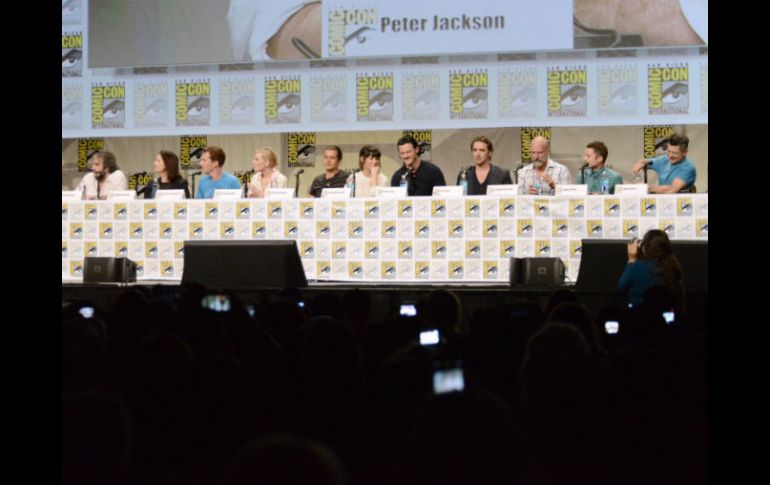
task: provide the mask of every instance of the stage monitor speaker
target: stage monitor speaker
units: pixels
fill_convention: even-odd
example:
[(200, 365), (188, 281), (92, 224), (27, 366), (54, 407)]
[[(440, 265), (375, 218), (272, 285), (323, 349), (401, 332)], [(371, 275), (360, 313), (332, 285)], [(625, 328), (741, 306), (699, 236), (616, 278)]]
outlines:
[(122, 257), (86, 257), (84, 261), (84, 270), (83, 283), (99, 283), (108, 282), (112, 283), (119, 282), (123, 283), (136, 281), (136, 263), (128, 258)]
[(565, 268), (561, 259), (557, 257), (529, 257), (527, 258), (511, 258), (510, 263), (510, 286), (551, 287), (562, 285), (564, 281), (565, 272)]
[[(618, 291), (618, 281), (627, 263), (627, 239), (581, 239), (581, 257), (578, 276), (575, 287), (577, 290), (596, 291)], [(672, 240), (673, 250), (682, 267), (684, 274), (686, 291), (708, 291), (708, 241), (694, 240)]]
[(295, 240), (240, 240), (238, 241), (185, 241), (182, 283), (196, 282), (211, 288), (268, 288), (307, 287), (307, 281)]

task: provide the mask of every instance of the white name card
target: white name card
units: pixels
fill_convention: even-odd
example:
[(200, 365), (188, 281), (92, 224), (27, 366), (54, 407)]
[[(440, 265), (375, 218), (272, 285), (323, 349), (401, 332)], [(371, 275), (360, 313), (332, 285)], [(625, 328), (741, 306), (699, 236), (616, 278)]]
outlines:
[(561, 195), (566, 196), (583, 196), (587, 195), (587, 185), (583, 184), (556, 184), (555, 189), (555, 195), (557, 196)]
[(339, 188), (324, 188), (321, 194), (321, 198), (326, 199), (347, 199), (351, 198), (351, 190), (346, 187), (341, 187)]
[(62, 191), (62, 192), (62, 201), (78, 201), (82, 199), (82, 194), (80, 191), (72, 190)]
[(242, 198), (243, 193), (243, 189), (215, 189), (213, 196), (213, 199), (238, 199)]
[(284, 188), (268, 187), (265, 194), (265, 199), (290, 199), (294, 198), (294, 189), (289, 187)]
[(107, 195), (107, 200), (132, 200), (136, 199), (136, 192), (133, 190), (111, 190)]
[(629, 196), (644, 196), (648, 194), (648, 184), (619, 184), (615, 186), (615, 191), (614, 195)]
[(486, 194), (487, 196), (506, 197), (510, 197), (518, 195), (518, 184), (503, 184), (501, 185), (488, 185)]
[(155, 200), (181, 200), (185, 199), (185, 194), (183, 189), (167, 189), (165, 190), (157, 190), (155, 194)]
[(380, 198), (389, 199), (404, 198), (408, 196), (407, 189), (406, 187), (385, 187), (377, 186), (375, 189), (375, 197)]
[(434, 186), (432, 195), (435, 197), (463, 197), (462, 187), (460, 186)]

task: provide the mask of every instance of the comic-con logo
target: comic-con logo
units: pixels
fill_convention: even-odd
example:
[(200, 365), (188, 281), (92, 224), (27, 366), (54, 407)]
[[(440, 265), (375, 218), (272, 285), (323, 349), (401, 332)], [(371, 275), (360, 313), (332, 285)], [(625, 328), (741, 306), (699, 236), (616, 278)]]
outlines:
[(220, 123), (223, 125), (228, 125), (251, 124), (255, 119), (255, 84), (253, 80), (249, 79), (232, 79), (228, 80), (220, 80), (219, 87), (219, 101)]
[(502, 118), (510, 118), (533, 117), (537, 116), (537, 71), (534, 67), (525, 69), (509, 70), (502, 70), (498, 72), (498, 115)]
[(265, 122), (269, 124), (294, 123), (299, 123), (301, 120), (301, 79), (297, 76), (287, 76), (283, 77), (268, 77), (265, 81), (265, 107), (264, 105)]
[(599, 66), (598, 71), (598, 83), (597, 102), (599, 115), (606, 116), (635, 114), (637, 110), (637, 71), (635, 66)]
[(439, 78), (438, 72), (433, 71), (425, 73), (404, 73), (402, 77), (402, 107), (403, 119), (408, 121), (419, 120), (437, 120), (439, 116), (440, 97)]
[(448, 268), (448, 275), (449, 279), (462, 279), (464, 276), (464, 261), (449, 261)]
[(77, 157), (78, 171), (83, 172), (88, 170), (88, 161), (93, 154), (98, 151), (104, 150), (104, 138), (79, 138), (77, 144)]
[(83, 91), (83, 86), (79, 83), (75, 85), (62, 85), (62, 128), (80, 128), (82, 123)]
[(549, 117), (563, 117), (586, 116), (587, 98), (587, 67), (577, 67), (575, 68), (549, 68), (547, 75), (547, 104)]
[(287, 139), (287, 157), (289, 168), (302, 167), (315, 167), (315, 157), (317, 138), (316, 132), (293, 132), (288, 134)]
[(668, 138), (676, 132), (674, 125), (648, 125), (643, 127), (643, 150), (644, 158), (653, 158), (665, 153)]
[(357, 121), (393, 121), (393, 72), (384, 73), (366, 74), (358, 73), (356, 77), (356, 107)]
[(393, 262), (381, 262), (381, 279), (395, 279), (396, 275), (396, 264)]
[(639, 220), (633, 220), (629, 219), (623, 221), (623, 234), (624, 238), (639, 237)]
[(83, 42), (83, 37), (81, 32), (63, 33), (61, 38), (62, 44), (62, 77), (82, 77), (82, 72)]
[(426, 261), (416, 261), (414, 264), (415, 279), (428, 279), (430, 276), (430, 262)]
[(96, 83), (91, 85), (91, 115), (92, 127), (96, 129), (101, 128), (123, 128), (125, 125), (125, 83)]
[(689, 110), (689, 68), (686, 64), (682, 65), (667, 65), (653, 64), (648, 67), (648, 100), (649, 114), (653, 115), (660, 114), (687, 114)]
[(328, 75), (326, 76), (313, 76), (311, 79), (311, 105), (310, 109), (312, 122), (342, 122), (346, 121), (346, 107), (347, 83), (344, 75)]
[(208, 146), (207, 136), (180, 136), (180, 164), (182, 169), (187, 170), (193, 168), (197, 168), (204, 149)]
[(348, 10), (338, 9), (329, 11), (327, 29), (327, 41), (325, 57), (344, 57), (348, 55), (355, 55), (355, 49), (348, 53), (349, 47), (353, 47), (357, 44), (365, 44), (371, 35), (376, 34), (376, 25), (378, 21), (378, 16), (376, 7), (366, 9), (354, 9)]
[(134, 84), (134, 123), (137, 128), (154, 127), (159, 127), (166, 126), (167, 122), (168, 98), (168, 85), (164, 82), (149, 82), (143, 83), (139, 82)]
[(521, 129), (520, 137), (521, 147), (521, 161), (529, 161), (532, 159), (531, 150), (531, 142), (535, 137), (540, 136), (550, 140), (552, 131), (550, 127), (525, 127)]
[(483, 275), (484, 279), (497, 279), (499, 274), (499, 267), (498, 262), (494, 261), (483, 261)]
[(175, 92), (176, 107), (175, 112), (176, 126), (180, 127), (191, 126), (208, 126), (210, 123), (210, 80), (197, 80), (195, 81), (176, 81)]
[(481, 69), (476, 71), (468, 71), (464, 72), (452, 71), (449, 76), (449, 95), (450, 119), (486, 119), (488, 112), (488, 74), (486, 69)]
[(552, 219), (552, 237), (566, 237), (568, 233), (568, 223), (566, 219)]
[(465, 258), (480, 258), (481, 252), (481, 244), (479, 240), (470, 240), (465, 242)]

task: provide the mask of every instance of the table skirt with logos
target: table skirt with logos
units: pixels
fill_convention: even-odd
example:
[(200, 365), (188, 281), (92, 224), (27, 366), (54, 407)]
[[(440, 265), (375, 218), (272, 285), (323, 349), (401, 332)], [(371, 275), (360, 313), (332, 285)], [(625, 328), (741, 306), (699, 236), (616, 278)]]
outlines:
[(708, 194), (617, 196), (488, 196), (333, 199), (108, 200), (104, 201), (62, 201), (62, 282), (82, 282), (85, 257), (126, 257), (137, 263), (137, 280), (182, 280), (185, 240), (295, 240), (308, 280), (379, 282), (448, 282), (501, 283), (509, 280), (510, 257), (560, 257), (565, 265), (567, 282), (577, 280), (583, 238), (626, 239), (643, 236), (648, 229), (662, 229), (674, 240), (708, 240)]

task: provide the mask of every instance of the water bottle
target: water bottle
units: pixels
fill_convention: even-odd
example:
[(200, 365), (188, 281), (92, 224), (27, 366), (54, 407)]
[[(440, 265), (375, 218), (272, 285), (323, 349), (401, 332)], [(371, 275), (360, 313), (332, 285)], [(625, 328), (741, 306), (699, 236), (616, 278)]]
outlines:
[(409, 173), (405, 171), (401, 176), (400, 187), (408, 188), (407, 173)]
[(468, 194), (468, 183), (466, 174), (466, 170), (461, 171), (460, 181), (460, 185), (462, 188), (462, 195), (464, 196)]
[(541, 179), (540, 179), (536, 177), (534, 181), (534, 187), (537, 194), (542, 194), (542, 184), (543, 186)]
[(349, 192), (351, 197), (355, 197), (354, 190), (354, 184), (353, 179), (354, 175), (350, 175), (346, 181), (345, 187)]
[(609, 177), (607, 172), (606, 169), (602, 172), (601, 176), (600, 189), (601, 194), (609, 194)]

